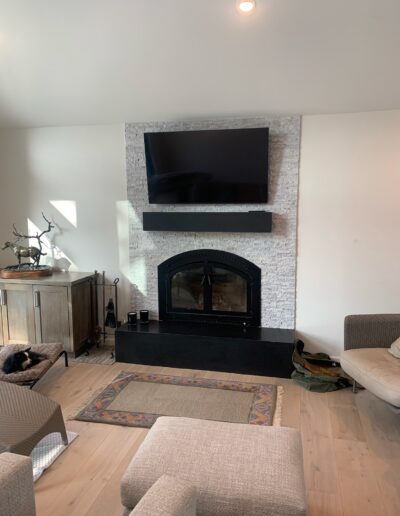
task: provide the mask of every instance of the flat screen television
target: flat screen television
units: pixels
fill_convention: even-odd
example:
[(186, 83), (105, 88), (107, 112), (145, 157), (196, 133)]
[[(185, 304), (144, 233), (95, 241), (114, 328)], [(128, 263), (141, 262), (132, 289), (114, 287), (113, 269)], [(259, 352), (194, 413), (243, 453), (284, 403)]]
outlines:
[(198, 203), (266, 203), (268, 199), (268, 128), (211, 130), (144, 133), (149, 202), (153, 204)]

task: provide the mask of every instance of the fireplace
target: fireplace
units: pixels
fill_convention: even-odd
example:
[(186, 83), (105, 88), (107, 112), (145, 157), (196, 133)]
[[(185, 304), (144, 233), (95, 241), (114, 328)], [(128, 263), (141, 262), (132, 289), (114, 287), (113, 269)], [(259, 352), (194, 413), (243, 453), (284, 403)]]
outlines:
[(293, 329), (270, 328), (260, 327), (261, 313), (261, 269), (253, 263), (235, 254), (216, 250), (205, 249), (186, 252), (174, 256), (158, 265), (159, 320), (150, 320), (148, 324), (125, 324), (116, 329), (116, 361), (121, 362), (190, 369), (223, 371), (289, 378), (293, 370), (292, 359), (295, 335)]
[(160, 320), (165, 321), (171, 320), (234, 323), (252, 326), (260, 326), (261, 312), (261, 270), (253, 263), (235, 254), (214, 250), (196, 250), (179, 254), (165, 261), (158, 266), (158, 280), (159, 314)]

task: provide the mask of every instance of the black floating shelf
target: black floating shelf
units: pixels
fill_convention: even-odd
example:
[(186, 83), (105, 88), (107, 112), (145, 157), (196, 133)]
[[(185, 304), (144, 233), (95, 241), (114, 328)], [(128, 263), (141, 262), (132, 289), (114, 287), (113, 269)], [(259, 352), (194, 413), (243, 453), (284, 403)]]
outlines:
[(196, 232), (235, 232), (258, 233), (269, 233), (272, 229), (272, 213), (263, 211), (251, 211), (247, 212), (143, 212), (143, 231), (173, 231)]

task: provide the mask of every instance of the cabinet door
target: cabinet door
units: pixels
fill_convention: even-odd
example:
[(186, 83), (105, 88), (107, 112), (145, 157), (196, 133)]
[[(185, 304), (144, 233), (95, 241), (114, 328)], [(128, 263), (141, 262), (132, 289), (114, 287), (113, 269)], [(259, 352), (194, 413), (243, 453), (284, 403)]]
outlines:
[(35, 328), (33, 307), (32, 298), (32, 285), (14, 284), (0, 284), (0, 293), (1, 313), (3, 336), (3, 340), (4, 344), (35, 344)]
[(70, 291), (71, 295), (71, 311), (73, 323), (73, 349), (76, 354), (93, 334), (93, 323), (94, 317), (92, 312), (93, 306), (92, 298), (93, 294), (93, 290), (89, 281), (86, 281), (72, 286)]
[(63, 286), (48, 286), (34, 285), (33, 290), (35, 318), (36, 334), (36, 343), (48, 343), (61, 342), (67, 351), (71, 351), (69, 320), (68, 295), (68, 288)]

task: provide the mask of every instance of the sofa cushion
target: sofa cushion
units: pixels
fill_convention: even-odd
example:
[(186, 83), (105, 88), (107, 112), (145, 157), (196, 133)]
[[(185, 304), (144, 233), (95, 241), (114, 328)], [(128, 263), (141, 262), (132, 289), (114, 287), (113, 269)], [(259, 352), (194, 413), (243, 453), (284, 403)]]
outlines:
[(203, 515), (216, 515), (222, 516), (245, 515), (306, 516), (306, 504), (301, 443), (299, 432), (295, 429), (230, 423), (175, 417), (160, 417), (150, 431), (129, 466), (122, 480), (121, 492), (123, 506), (133, 508), (158, 478), (165, 474), (177, 477), (195, 486), (197, 493), (197, 513)]
[(393, 356), (400, 359), (400, 337), (393, 342), (388, 350)]
[(341, 365), (345, 372), (365, 388), (370, 391), (378, 397), (396, 407), (400, 407), (400, 360), (396, 358), (389, 353), (387, 348), (361, 348), (343, 351), (341, 355)]

